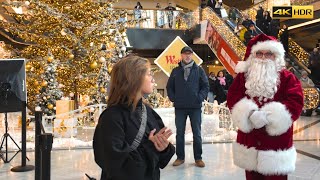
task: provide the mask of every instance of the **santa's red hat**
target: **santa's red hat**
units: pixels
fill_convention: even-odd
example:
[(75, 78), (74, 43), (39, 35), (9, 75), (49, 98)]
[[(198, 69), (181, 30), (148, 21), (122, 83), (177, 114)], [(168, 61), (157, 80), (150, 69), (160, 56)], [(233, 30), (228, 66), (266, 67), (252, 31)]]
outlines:
[[(244, 61), (245, 61), (253, 55), (259, 50), (268, 50), (274, 53), (275, 57), (279, 64), (284, 66), (285, 64), (284, 58), (285, 56), (285, 51), (283, 45), (272, 36), (268, 36), (264, 34), (259, 34), (250, 40), (247, 46), (246, 52), (245, 54)], [(239, 61), (237, 65), (235, 70), (237, 73), (242, 72), (246, 72), (247, 70), (248, 62)]]

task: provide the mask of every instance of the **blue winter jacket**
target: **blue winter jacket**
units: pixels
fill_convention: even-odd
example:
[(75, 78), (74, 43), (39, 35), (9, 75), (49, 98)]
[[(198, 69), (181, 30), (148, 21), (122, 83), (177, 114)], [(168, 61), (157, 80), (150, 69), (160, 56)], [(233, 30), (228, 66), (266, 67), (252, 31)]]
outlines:
[(202, 108), (202, 103), (207, 96), (209, 89), (209, 85), (208, 80), (203, 68), (199, 67), (195, 62), (191, 69), (190, 74), (186, 82), (184, 78), (184, 70), (180, 62), (178, 67), (174, 68), (172, 71), (166, 86), (169, 99), (174, 103), (175, 108)]

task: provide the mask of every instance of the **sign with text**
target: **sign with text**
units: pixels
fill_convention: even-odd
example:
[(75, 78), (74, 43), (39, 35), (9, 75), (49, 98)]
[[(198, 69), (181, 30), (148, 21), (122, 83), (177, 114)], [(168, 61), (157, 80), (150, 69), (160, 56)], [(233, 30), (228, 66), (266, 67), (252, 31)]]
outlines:
[(273, 6), (272, 11), (272, 18), (275, 19), (313, 19), (314, 15), (314, 13), (313, 6)]
[(226, 69), (231, 75), (232, 75), (236, 74), (234, 70), (237, 63), (240, 59), (238, 56), (218, 32), (208, 20), (208, 23), (205, 38), (207, 42), (208, 45), (218, 58), (219, 60)]
[[(158, 65), (164, 73), (168, 76), (170, 76), (171, 72), (174, 68), (178, 66), (178, 64), (181, 60), (181, 49), (186, 46), (188, 46), (178, 35), (167, 48), (162, 52), (158, 58), (154, 61), (156, 65)], [(203, 61), (197, 54), (193, 53), (192, 58), (195, 62), (195, 63), (199, 65), (202, 64)]]

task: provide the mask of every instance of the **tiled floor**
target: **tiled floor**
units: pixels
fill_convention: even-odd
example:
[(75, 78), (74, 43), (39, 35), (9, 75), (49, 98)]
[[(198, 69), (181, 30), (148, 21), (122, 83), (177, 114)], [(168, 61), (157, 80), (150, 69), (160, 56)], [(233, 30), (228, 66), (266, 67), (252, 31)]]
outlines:
[[(192, 146), (190, 145), (186, 145), (186, 163), (178, 167), (174, 167), (170, 164), (176, 159), (173, 157), (170, 163), (161, 173), (161, 179), (170, 180), (213, 180), (227, 180), (232, 179), (241, 180), (245, 179), (243, 170), (233, 165), (231, 155), (232, 155), (230, 143), (222, 143), (218, 144), (203, 144), (203, 159), (206, 164), (206, 168), (198, 168), (194, 166)], [(289, 175), (289, 180), (300, 180), (305, 179), (316, 180), (320, 179), (320, 123), (315, 123), (320, 119), (319, 115), (314, 117), (301, 117), (299, 121), (295, 125), (300, 131), (294, 135), (295, 143), (296, 148), (303, 153), (298, 153), (295, 172)], [(56, 180), (74, 180), (87, 179), (85, 173), (97, 178), (100, 176), (100, 169), (94, 162), (92, 149), (83, 149), (79, 150), (56, 150), (51, 153), (51, 179)], [(34, 171), (25, 172), (19, 173), (11, 172), (10, 169), (15, 166), (19, 165), (21, 161), (20, 154), (9, 164), (5, 164), (0, 160), (0, 179), (9, 180), (29, 180), (34, 179)], [(32, 160), (26, 164), (30, 165), (34, 164), (34, 152), (28, 152), (27, 156)], [(314, 122), (314, 125), (306, 129), (302, 128)]]

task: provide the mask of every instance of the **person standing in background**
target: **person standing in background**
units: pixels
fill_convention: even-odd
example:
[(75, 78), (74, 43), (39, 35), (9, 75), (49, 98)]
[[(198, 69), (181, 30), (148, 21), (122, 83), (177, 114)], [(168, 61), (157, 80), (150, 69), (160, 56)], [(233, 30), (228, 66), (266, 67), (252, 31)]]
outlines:
[(206, 98), (208, 94), (209, 89), (209, 85), (207, 77), (202, 67), (200, 67), (196, 64), (192, 58), (193, 51), (190, 47), (186, 46), (181, 49), (181, 57), (182, 59), (179, 63), (178, 67), (174, 68), (171, 73), (166, 86), (169, 99), (174, 103), (175, 111), (176, 139), (176, 151), (177, 159), (174, 161), (173, 166), (178, 166), (184, 163), (185, 159), (185, 136), (186, 120), (189, 115), (193, 136), (193, 148), (195, 164), (198, 167), (205, 167), (205, 164), (202, 159), (202, 140), (201, 133), (202, 113), (201, 106), (202, 108), (202, 103)]
[(164, 24), (164, 12), (161, 8), (160, 3), (157, 3), (156, 7), (157, 9), (156, 13), (157, 11), (157, 27), (159, 28), (163, 28)]
[(214, 87), (216, 79), (215, 74), (214, 72), (210, 72), (208, 79), (209, 83), (209, 87), (208, 98), (208, 102), (213, 103), (214, 101)]
[(284, 48), (286, 52), (287, 55), (289, 52), (289, 41), (288, 43), (289, 36), (289, 32), (287, 26), (284, 24), (282, 29), (280, 30), (279, 34), (281, 43), (282, 43)]
[(214, 0), (208, 0), (207, 3), (208, 8), (209, 6), (213, 11), (215, 9), (216, 1)]
[(175, 6), (174, 8), (170, 2), (167, 7), (165, 9), (167, 13), (168, 19), (168, 24), (170, 29), (172, 29), (174, 18), (174, 11), (176, 10)]
[(137, 20), (136, 25), (136, 27), (140, 27), (140, 20), (142, 17), (142, 13), (141, 11), (143, 8), (140, 2), (137, 2), (137, 4), (134, 8), (134, 15), (136, 22)]

